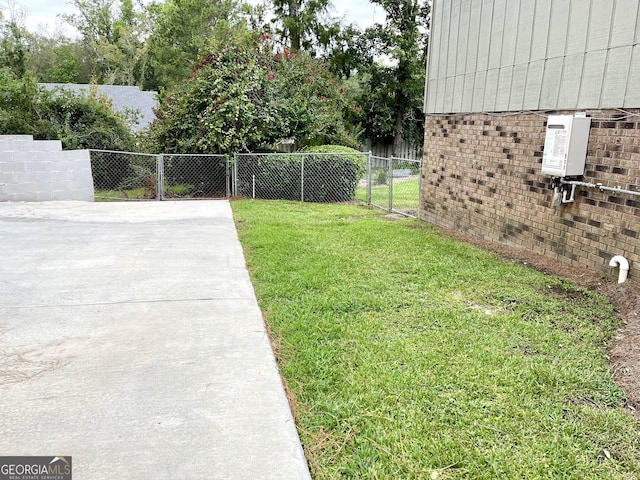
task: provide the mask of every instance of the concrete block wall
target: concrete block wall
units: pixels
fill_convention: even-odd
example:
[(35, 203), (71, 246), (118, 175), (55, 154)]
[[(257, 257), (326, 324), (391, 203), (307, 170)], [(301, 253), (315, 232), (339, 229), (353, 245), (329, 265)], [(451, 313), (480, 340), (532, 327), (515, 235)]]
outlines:
[[(609, 260), (616, 254), (624, 255), (631, 263), (630, 278), (640, 278), (640, 196), (621, 194), (580, 187), (576, 189), (575, 202), (554, 209), (550, 177), (541, 173), (547, 115), (553, 114), (575, 114), (572, 111), (501, 115), (465, 114), (426, 117), (423, 175), (419, 215), (421, 219), (447, 228), (456, 229), (481, 239), (503, 243), (553, 258), (561, 262), (589, 267), (610, 274)], [(592, 118), (585, 173), (579, 180), (640, 192), (640, 116), (629, 116), (616, 110), (602, 111), (586, 111)], [(628, 113), (640, 114), (640, 110), (632, 110)]]
[(89, 154), (89, 150), (62, 151), (61, 141), (35, 140), (30, 136), (22, 135), (0, 136), (0, 201), (30, 201), (71, 200), (94, 201), (94, 193)]

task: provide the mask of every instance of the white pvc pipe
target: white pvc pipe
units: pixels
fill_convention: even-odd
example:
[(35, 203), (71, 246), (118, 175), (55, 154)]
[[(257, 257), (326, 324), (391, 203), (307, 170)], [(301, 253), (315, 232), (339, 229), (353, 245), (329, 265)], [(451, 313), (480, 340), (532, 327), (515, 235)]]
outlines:
[(609, 267), (619, 267), (619, 274), (618, 283), (620, 284), (626, 281), (629, 270), (629, 262), (624, 256), (620, 255), (616, 255), (610, 260)]

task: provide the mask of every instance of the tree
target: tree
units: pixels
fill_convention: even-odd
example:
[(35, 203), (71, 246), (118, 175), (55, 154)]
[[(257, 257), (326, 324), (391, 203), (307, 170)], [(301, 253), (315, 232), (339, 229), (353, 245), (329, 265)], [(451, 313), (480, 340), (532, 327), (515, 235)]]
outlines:
[[(422, 107), (425, 76), (430, 6), (430, 2), (414, 0), (370, 0), (384, 7), (387, 16), (385, 25), (377, 25), (364, 32), (371, 46), (371, 55), (368, 61), (368, 67), (362, 69), (366, 80), (362, 104), (367, 115), (364, 120), (367, 137), (373, 139), (383, 139), (394, 138), (393, 154), (398, 156), (403, 140), (422, 141), (422, 124), (423, 120)], [(377, 62), (375, 57), (384, 55), (386, 63)]]
[(234, 23), (240, 12), (237, 0), (168, 0), (162, 4), (153, 4), (149, 7), (153, 25), (153, 31), (148, 41), (149, 55), (149, 70), (145, 80), (145, 88), (151, 89), (170, 88), (176, 85), (189, 75), (193, 69), (209, 51), (212, 37), (225, 34)]
[(272, 0), (275, 17), (272, 21), (276, 27), (276, 32), (294, 53), (303, 50), (311, 52), (318, 47), (327, 47), (332, 39), (340, 32), (340, 23), (330, 18), (328, 14), (331, 7), (331, 0)]
[(92, 67), (92, 75), (99, 83), (125, 85), (141, 85), (146, 66), (147, 52), (145, 38), (148, 34), (145, 10), (140, 4), (136, 10), (132, 0), (69, 0), (77, 8), (78, 13), (62, 15), (68, 23), (76, 28), (82, 37), (82, 43), (86, 57), (91, 59)]
[(27, 57), (27, 68), (36, 78), (40, 82), (69, 83), (89, 83), (91, 78), (91, 65), (83, 54), (83, 49), (80, 42), (70, 40), (59, 33), (49, 36), (39, 33), (30, 33), (27, 40), (29, 45), (29, 49)]
[(333, 143), (352, 145), (356, 142), (346, 131), (341, 104), (345, 99), (344, 90), (321, 63), (304, 53), (294, 53), (288, 50), (276, 54), (265, 35), (258, 41), (255, 33), (239, 29), (233, 42), (214, 45), (213, 50), (185, 81), (162, 98), (156, 120), (150, 128), (149, 140), (153, 150), (174, 153), (225, 153), (255, 151), (276, 144), (280, 141), (293, 138), (298, 145)]
[(15, 1), (8, 1), (9, 18), (5, 20), (0, 11), (0, 66), (7, 67), (15, 73), (18, 77), (22, 77), (26, 71), (26, 55), (27, 49), (25, 39), (24, 19), (26, 12), (18, 6)]

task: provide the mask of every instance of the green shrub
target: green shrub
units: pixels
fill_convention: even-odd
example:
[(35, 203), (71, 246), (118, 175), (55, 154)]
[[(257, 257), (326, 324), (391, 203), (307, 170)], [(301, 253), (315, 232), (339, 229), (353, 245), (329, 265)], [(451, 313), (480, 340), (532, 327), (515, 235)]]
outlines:
[(363, 177), (366, 167), (366, 155), (358, 155), (358, 151), (348, 147), (333, 145), (311, 147), (306, 150), (305, 161), (304, 196), (305, 201), (316, 202), (342, 202), (354, 199), (359, 180)]

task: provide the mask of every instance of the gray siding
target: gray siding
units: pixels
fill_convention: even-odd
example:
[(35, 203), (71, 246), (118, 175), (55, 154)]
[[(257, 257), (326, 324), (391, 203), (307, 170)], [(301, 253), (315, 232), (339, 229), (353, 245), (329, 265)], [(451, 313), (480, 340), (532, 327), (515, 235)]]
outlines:
[(425, 107), (427, 113), (446, 113), (603, 108), (640, 108), (640, 1), (631, 0), (433, 0), (433, 17), (426, 88)]

